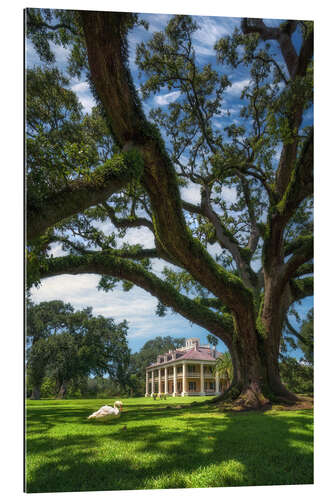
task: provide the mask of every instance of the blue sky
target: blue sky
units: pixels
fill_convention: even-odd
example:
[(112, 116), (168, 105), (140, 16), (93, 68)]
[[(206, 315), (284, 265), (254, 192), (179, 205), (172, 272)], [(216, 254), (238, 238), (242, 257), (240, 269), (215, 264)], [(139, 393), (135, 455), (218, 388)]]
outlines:
[[(92, 275), (69, 276), (69, 274), (44, 280), (41, 286), (32, 290), (32, 297), (35, 302), (47, 300), (60, 299), (71, 303), (76, 309), (92, 305), (94, 313), (113, 317), (116, 321), (129, 320), (129, 344), (132, 351), (137, 351), (148, 340), (158, 335), (170, 335), (176, 337), (198, 336), (202, 343), (206, 343), (207, 331), (193, 324), (177, 314), (168, 313), (163, 319), (155, 315), (157, 299), (135, 286), (130, 292), (124, 292), (119, 286), (115, 290), (107, 293), (97, 290), (98, 276)], [(213, 48), (216, 41), (223, 36), (231, 34), (234, 28), (240, 25), (240, 18), (194, 16), (200, 28), (194, 37), (194, 44), (199, 64), (211, 63), (215, 68), (216, 60)], [(240, 96), (242, 89), (248, 84), (249, 76), (245, 69), (240, 69), (228, 75), (233, 84), (226, 92), (222, 118), (218, 117), (216, 121), (217, 127), (239, 122)], [(150, 37), (152, 32), (160, 30), (172, 16), (164, 14), (146, 14), (141, 17), (149, 22), (149, 32), (142, 27), (136, 28), (129, 36), (129, 64), (135, 84), (139, 86), (138, 72), (135, 63), (135, 48), (137, 43)], [(77, 94), (85, 112), (89, 113), (95, 104), (86, 80), (71, 79), (70, 88)], [(164, 106), (180, 97), (178, 92), (165, 89), (158, 94), (149, 98), (144, 104), (146, 114), (153, 106)], [(154, 246), (151, 234), (146, 228), (129, 230), (125, 239), (128, 243), (139, 243), (147, 248)], [(182, 198), (193, 203), (198, 203), (200, 198), (199, 186), (194, 184), (182, 189)], [(64, 48), (55, 45), (54, 50), (58, 67), (64, 70), (68, 53)], [(41, 64), (38, 57), (28, 41), (26, 62), (29, 67)], [(306, 298), (298, 308), (301, 317), (305, 317), (307, 311), (312, 305), (312, 298)], [(223, 194), (227, 202), (235, 201), (236, 193), (232, 188), (226, 188)], [(55, 257), (62, 254), (61, 245), (53, 245), (52, 252)], [(158, 260), (154, 265), (154, 269), (159, 275), (164, 264)], [(226, 350), (221, 341), (218, 346), (219, 351)], [(269, 20), (268, 24), (277, 24), (278, 20)], [(214, 246), (209, 249), (214, 255)], [(312, 118), (310, 113), (308, 119)]]

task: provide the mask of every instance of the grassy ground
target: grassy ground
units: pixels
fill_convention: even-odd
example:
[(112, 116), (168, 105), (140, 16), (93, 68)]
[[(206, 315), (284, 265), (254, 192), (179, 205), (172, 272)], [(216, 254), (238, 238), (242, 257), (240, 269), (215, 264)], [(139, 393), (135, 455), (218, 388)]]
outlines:
[[(154, 401), (147, 398), (123, 399), (124, 409), (120, 419), (107, 424), (88, 421), (86, 417), (101, 406), (111, 402), (103, 400), (27, 401), (27, 445), (26, 476), (28, 492), (44, 492), (140, 489), (295, 484), (309, 484), (313, 482), (313, 414), (311, 410), (254, 412), (244, 413), (222, 413), (208, 405), (190, 407), (188, 403), (201, 398), (170, 398), (166, 401)], [(183, 404), (183, 408), (166, 408), (166, 406)]]

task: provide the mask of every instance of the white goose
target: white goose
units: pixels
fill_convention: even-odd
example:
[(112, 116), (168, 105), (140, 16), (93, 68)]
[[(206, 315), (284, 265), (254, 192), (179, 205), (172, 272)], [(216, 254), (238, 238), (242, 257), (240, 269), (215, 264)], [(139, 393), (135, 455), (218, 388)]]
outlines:
[(112, 420), (116, 418), (119, 418), (122, 410), (123, 405), (121, 401), (117, 401), (114, 403), (114, 407), (109, 406), (105, 405), (95, 412), (91, 414), (88, 418), (88, 419), (92, 419), (98, 421), (102, 421), (104, 422)]

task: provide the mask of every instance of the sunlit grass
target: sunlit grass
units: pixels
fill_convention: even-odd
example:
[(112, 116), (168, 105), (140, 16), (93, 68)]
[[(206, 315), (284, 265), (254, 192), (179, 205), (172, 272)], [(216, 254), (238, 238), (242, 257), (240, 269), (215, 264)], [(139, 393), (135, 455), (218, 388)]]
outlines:
[[(208, 400), (204, 398), (179, 398), (153, 401), (149, 398), (135, 398), (123, 400), (124, 408), (121, 418), (108, 424), (96, 423), (86, 420), (89, 414), (104, 404), (114, 402), (109, 400), (27, 401), (27, 445), (26, 476), (28, 492), (40, 492), (137, 489), (238, 486), (243, 485), (304, 484), (313, 483), (313, 415), (311, 410), (293, 411), (271, 411), (264, 413), (222, 413), (206, 404), (199, 406), (189, 406), (189, 402)], [(184, 408), (174, 407), (185, 404)]]

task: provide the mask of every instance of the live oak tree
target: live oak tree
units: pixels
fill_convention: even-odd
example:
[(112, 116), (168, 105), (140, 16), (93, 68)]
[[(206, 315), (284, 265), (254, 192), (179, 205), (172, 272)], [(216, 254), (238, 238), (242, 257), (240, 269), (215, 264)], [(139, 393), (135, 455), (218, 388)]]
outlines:
[(112, 318), (106, 318), (102, 316), (93, 316), (91, 308), (75, 311), (72, 306), (61, 301), (51, 301), (38, 304), (28, 303), (27, 314), (27, 335), (29, 340), (27, 352), (27, 365), (29, 380), (33, 387), (31, 399), (39, 399), (41, 385), (46, 374), (56, 381), (57, 391), (57, 397), (62, 398), (66, 395), (68, 383), (90, 375), (100, 376), (107, 375), (112, 379), (118, 382), (121, 387), (125, 387), (127, 382), (130, 353), (127, 342), (127, 322), (116, 324)]
[(46, 373), (50, 358), (50, 351), (48, 343), (49, 336), (62, 332), (66, 325), (67, 319), (74, 311), (72, 306), (61, 301), (57, 300), (35, 304), (28, 298), (27, 302), (26, 319), (27, 323), (26, 334), (26, 348), (27, 370), (29, 381), (32, 387), (31, 399), (40, 399), (41, 386)]
[[(119, 280), (128, 290), (134, 283), (159, 299), (158, 313), (162, 315), (170, 308), (222, 340), (229, 350), (233, 365), (233, 380), (227, 395), (246, 407), (258, 407), (273, 398), (296, 399), (281, 382), (278, 359), (282, 333), (290, 309), (296, 302), (313, 293), (312, 260), (313, 126), (305, 121), (305, 114), (312, 111), (313, 26), (311, 22), (288, 20), (272, 27), (258, 19), (243, 19), (239, 28), (215, 44), (218, 68), (201, 64), (195, 53), (193, 37), (198, 27), (190, 16), (173, 16), (163, 32), (155, 32), (149, 41), (137, 47), (136, 62), (144, 79), (139, 93), (134, 84), (128, 66), (128, 32), (140, 23), (139, 17), (130, 13), (54, 11), (28, 9), (27, 14), (27, 34), (43, 60), (52, 63), (51, 41), (69, 48), (69, 76), (86, 75), (98, 104), (91, 127), (93, 158), (80, 145), (85, 140), (69, 135), (65, 155), (58, 160), (50, 154), (49, 142), (50, 122), (46, 125), (46, 141), (43, 172), (51, 177), (58, 167), (57, 183), (45, 182), (40, 199), (27, 199), (27, 223), (29, 283), (36, 283), (43, 278), (63, 274), (93, 273), (101, 275), (100, 287), (110, 291)], [(248, 75), (248, 83), (242, 91), (243, 106), (235, 122), (226, 121), (225, 95), (231, 85), (231, 75), (240, 69)], [(166, 110), (152, 109), (149, 122), (140, 101), (164, 89), (178, 93), (178, 98)], [(154, 249), (118, 243), (129, 228), (149, 229), (155, 241)], [(28, 176), (40, 167), (40, 161), (33, 150), (42, 148), (39, 129), (32, 133), (32, 164), (28, 155)], [(198, 204), (182, 200), (180, 187), (199, 185), (202, 201)], [(50, 257), (49, 244), (61, 241), (68, 255), (56, 258)], [(164, 261), (166, 265), (161, 278), (154, 270), (155, 258)], [(238, 199), (230, 204), (224, 195), (226, 188), (235, 190)], [(107, 137), (112, 138), (112, 152), (104, 155)], [(62, 138), (63, 126), (60, 120), (55, 126)], [(87, 116), (76, 124), (80, 130)], [(66, 87), (59, 74), (59, 87)], [(41, 106), (49, 106), (47, 97)]]

